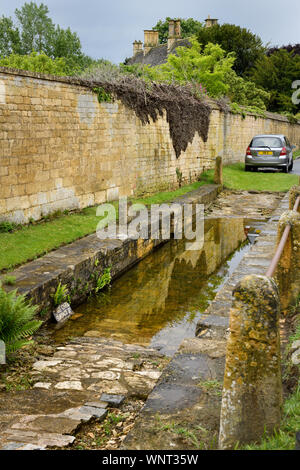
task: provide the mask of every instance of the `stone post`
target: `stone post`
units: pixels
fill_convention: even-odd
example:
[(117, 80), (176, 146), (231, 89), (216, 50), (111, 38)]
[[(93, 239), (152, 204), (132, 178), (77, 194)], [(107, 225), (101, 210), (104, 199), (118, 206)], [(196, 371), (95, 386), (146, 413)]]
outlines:
[(279, 427), (280, 423), (282, 404), (282, 392), (280, 358), (280, 344), (279, 321), (280, 306), (277, 286), (273, 280), (265, 276), (259, 275), (250, 275), (243, 278), (233, 291), (234, 300), (230, 313), (230, 334), (228, 338), (223, 392), (222, 399), (219, 444), (220, 449), (233, 449), (237, 443), (244, 444), (260, 440), (265, 431), (272, 432)]
[[(279, 261), (276, 271), (275, 276), (279, 289), (282, 310), (285, 314), (289, 306), (295, 303), (300, 291), (300, 213), (291, 210), (283, 213), (279, 221), (277, 239), (277, 246), (281, 239), (283, 232), (287, 225), (291, 227), (289, 235), (282, 254)], [(297, 196), (295, 192), (291, 194), (290, 204), (294, 207), (294, 202)]]
[(223, 171), (222, 158), (221, 156), (217, 156), (215, 162), (214, 179), (214, 183), (219, 185), (223, 185)]

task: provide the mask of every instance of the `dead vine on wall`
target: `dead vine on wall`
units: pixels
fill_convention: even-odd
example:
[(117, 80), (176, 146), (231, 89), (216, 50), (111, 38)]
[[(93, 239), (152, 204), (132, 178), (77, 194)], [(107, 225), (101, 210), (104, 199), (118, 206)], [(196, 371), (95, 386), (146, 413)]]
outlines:
[(134, 111), (143, 124), (150, 123), (150, 117), (155, 123), (159, 116), (163, 116), (165, 110), (168, 124), (169, 124), (170, 134), (177, 159), (186, 149), (189, 143), (193, 142), (196, 131), (205, 143), (208, 137), (211, 109), (208, 103), (194, 95), (189, 87), (170, 84), (153, 82), (149, 84), (135, 77), (125, 76), (124, 77), (109, 81), (102, 81), (90, 79), (86, 80), (80, 79), (81, 84), (92, 89), (99, 88), (104, 89), (106, 93), (110, 93), (113, 97), (121, 101), (125, 106)]

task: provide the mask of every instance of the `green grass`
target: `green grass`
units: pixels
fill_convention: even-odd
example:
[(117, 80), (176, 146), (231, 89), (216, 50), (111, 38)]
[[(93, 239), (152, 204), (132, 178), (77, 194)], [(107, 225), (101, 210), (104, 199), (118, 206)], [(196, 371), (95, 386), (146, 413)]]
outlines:
[(174, 191), (160, 192), (148, 197), (135, 199), (133, 201), (136, 203), (142, 203), (146, 205), (155, 204), (160, 204), (165, 202), (169, 202), (176, 198), (196, 189), (206, 184), (206, 182), (201, 180), (182, 187)]
[(38, 224), (25, 226), (15, 232), (9, 233), (0, 233), (0, 244), (1, 248), (0, 263), (0, 270), (9, 269), (33, 259), (61, 246), (70, 243), (91, 233), (95, 232), (97, 224), (101, 218), (96, 217), (96, 208), (88, 208), (78, 214), (72, 214), (60, 217), (56, 219)]
[(297, 391), (287, 399), (284, 404), (284, 414), (280, 430), (271, 436), (265, 435), (259, 444), (248, 445), (242, 448), (245, 450), (294, 450), (296, 438), (295, 435), (300, 429), (300, 382)]
[[(244, 163), (237, 163), (223, 167), (223, 183), (225, 188), (236, 190), (250, 190), (263, 191), (286, 192), (294, 185), (298, 184), (298, 175), (286, 174), (279, 172), (244, 172)], [(213, 170), (205, 171), (201, 176), (201, 180), (209, 184), (213, 184), (213, 177), (214, 173)]]
[(293, 158), (295, 159), (299, 157), (300, 157), (300, 149), (298, 150), (293, 152)]
[[(33, 260), (59, 247), (70, 243), (87, 235), (94, 233), (101, 218), (96, 216), (96, 207), (91, 207), (83, 210), (77, 213), (72, 213), (54, 218), (50, 218), (40, 223), (23, 226), (17, 228), (12, 227), (13, 231), (6, 231), (0, 232), (0, 244), (1, 248), (0, 261), (0, 271), (6, 270), (10, 270), (17, 266), (29, 261)], [(179, 190), (158, 193), (152, 196), (133, 200), (131, 202), (149, 204), (168, 202), (177, 197), (195, 189), (205, 184), (205, 182), (196, 182), (177, 189)], [(114, 204), (118, 216), (118, 210), (117, 203)]]

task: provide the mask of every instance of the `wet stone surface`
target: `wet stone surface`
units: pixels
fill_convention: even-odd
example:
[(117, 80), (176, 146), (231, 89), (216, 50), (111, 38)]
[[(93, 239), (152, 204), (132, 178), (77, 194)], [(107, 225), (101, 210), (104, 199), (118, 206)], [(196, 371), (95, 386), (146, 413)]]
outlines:
[(257, 194), (239, 193), (238, 197), (233, 192), (220, 196), (207, 215), (214, 217), (219, 211), (222, 216), (234, 217), (245, 215), (248, 219), (273, 216), (262, 228), (261, 232), (249, 252), (245, 254), (233, 273), (224, 284), (199, 320), (197, 326), (197, 338), (188, 338), (182, 342), (178, 351), (166, 368), (142, 410), (135, 426), (125, 439), (122, 448), (131, 450), (156, 449), (216, 449), (219, 431), (221, 400), (229, 322), (229, 313), (232, 303), (232, 290), (245, 275), (265, 273), (272, 258), (276, 243), (278, 219), (288, 206), (288, 195), (260, 195), (258, 204)]
[[(176, 449), (215, 448), (220, 416), (221, 390), (224, 371), (228, 318), (233, 288), (242, 275), (264, 271), (275, 245), (277, 220), (287, 205), (286, 197), (273, 215), (273, 219), (266, 227), (249, 253), (240, 263), (237, 270), (228, 278), (204, 314), (199, 317), (199, 338), (192, 335), (181, 343), (180, 348), (162, 374), (162, 369), (169, 361), (155, 349), (101, 337), (101, 330), (85, 330), (85, 335), (55, 347), (53, 351), (41, 350), (40, 359), (34, 364), (30, 373), (34, 383), (32, 389), (0, 394), (0, 449), (32, 449), (63, 448), (73, 444), (76, 434), (84, 423), (103, 420), (111, 405), (115, 407), (124, 399), (136, 398), (143, 400), (149, 397), (121, 447), (128, 449)], [(280, 195), (268, 194), (259, 195), (248, 193), (226, 193), (218, 198), (207, 217), (243, 217), (256, 219), (269, 217), (280, 199)], [(163, 280), (159, 280), (152, 285), (157, 299), (162, 294)], [(178, 259), (178, 273), (188, 264), (193, 265), (194, 259)], [(208, 240), (220, 241), (216, 231), (210, 230)], [(180, 291), (180, 282), (185, 282), (187, 277), (179, 275), (175, 290)], [(215, 258), (207, 256), (209, 262)]]
[(64, 346), (58, 346), (53, 356), (46, 356), (33, 364), (31, 375), (35, 383), (32, 389), (10, 393), (0, 393), (0, 418), (1, 426), (0, 449), (23, 449), (29, 445), (37, 449), (62, 448), (71, 445), (74, 441), (76, 432), (82, 424), (96, 420), (100, 422), (105, 418), (110, 407), (117, 408), (128, 398), (146, 398), (161, 375), (161, 367), (168, 362), (160, 353), (152, 349), (94, 337), (83, 337), (70, 342)]

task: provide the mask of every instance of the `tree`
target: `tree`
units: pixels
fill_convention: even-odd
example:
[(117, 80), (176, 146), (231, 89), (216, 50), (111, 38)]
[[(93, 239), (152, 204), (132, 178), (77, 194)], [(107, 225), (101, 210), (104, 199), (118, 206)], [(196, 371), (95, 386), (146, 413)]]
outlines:
[[(202, 23), (192, 18), (186, 19), (178, 18), (175, 20), (181, 20), (181, 34), (183, 38), (190, 37), (198, 33), (199, 30), (203, 27)], [(159, 42), (162, 44), (166, 43), (168, 39), (169, 29), (169, 22), (172, 18), (168, 17), (164, 20), (159, 20), (156, 25), (151, 29), (159, 31)]]
[(274, 47), (270, 48), (267, 50), (267, 54), (268, 56), (274, 53), (274, 52), (278, 52), (280, 50), (284, 49), (288, 52), (293, 52), (293, 54), (298, 55), (300, 55), (300, 45), (298, 42), (297, 44), (291, 45), (291, 44), (279, 47)]
[(226, 94), (229, 88), (225, 81), (225, 76), (232, 68), (235, 59), (232, 53), (226, 54), (219, 45), (210, 43), (205, 46), (204, 51), (195, 38), (190, 38), (191, 47), (177, 47), (176, 54), (169, 54), (167, 63), (160, 66), (155, 67), (156, 71), (161, 74), (160, 78), (171, 81), (175, 80), (183, 84), (188, 83), (200, 84), (205, 87), (208, 93), (212, 97), (218, 97)]
[(256, 83), (256, 85), (270, 92), (270, 102), (269, 109), (274, 112), (285, 111), (296, 113), (300, 110), (299, 106), (292, 103), (292, 94), (293, 92), (292, 85), (294, 81), (299, 80), (300, 74), (300, 56), (282, 49), (281, 49), (268, 56), (264, 56), (257, 61), (250, 74), (251, 79)]
[(39, 73), (50, 74), (58, 76), (72, 75), (74, 72), (64, 58), (57, 58), (53, 59), (49, 57), (43, 53), (37, 54), (35, 51), (30, 54), (26, 55), (12, 54), (7, 57), (0, 58), (0, 66), (13, 68), (22, 70), (26, 70), (35, 72)]
[(48, 15), (49, 11), (48, 7), (42, 3), (39, 6), (33, 2), (23, 4), (20, 10), (16, 8), (15, 12), (20, 28), (21, 33), (22, 51), (23, 54), (30, 54), (33, 50), (40, 52), (42, 51), (49, 55), (51, 51), (50, 43), (54, 28), (54, 24)]
[(63, 30), (60, 26), (56, 26), (56, 28), (52, 30), (51, 35), (49, 38), (50, 57), (81, 57), (82, 55), (81, 47), (81, 43), (79, 38), (76, 32), (73, 33), (69, 28)]
[(39, 63), (35, 57), (34, 62), (34, 68), (39, 64), (43, 67), (43, 63), (45, 56), (52, 59), (61, 58), (65, 59), (64, 73), (67, 69), (70, 74), (80, 73), (85, 68), (89, 66), (94, 62), (93, 59), (82, 53), (80, 40), (76, 32), (72, 32), (70, 28), (64, 29), (57, 25), (55, 25), (49, 15), (48, 7), (42, 3), (38, 6), (35, 2), (26, 3), (19, 9), (15, 10), (18, 26), (16, 26), (11, 18), (2, 17), (0, 20), (0, 57), (7, 57), (11, 54), (15, 55), (11, 59), (10, 63), (17, 63), (24, 68), (32, 65), (31, 61), (21, 60), (17, 55), (30, 55), (34, 51), (42, 54), (42, 59)]
[(270, 94), (261, 88), (257, 87), (254, 82), (246, 80), (236, 74), (234, 70), (230, 70), (230, 71), (226, 73), (225, 82), (229, 87), (227, 94), (231, 101), (240, 105), (245, 106), (249, 106), (259, 108), (263, 110), (266, 110), (270, 98)]
[(221, 25), (215, 25), (209, 28), (200, 28), (197, 35), (198, 42), (204, 47), (209, 43), (219, 44), (226, 53), (234, 52), (236, 56), (236, 60), (233, 68), (239, 76), (243, 76), (253, 67), (256, 61), (264, 56), (265, 49), (260, 38), (245, 28), (230, 24), (225, 24)]
[(14, 26), (13, 21), (9, 16), (9, 18), (2, 16), (0, 19), (0, 56), (6, 56), (12, 53), (19, 53), (21, 50), (21, 42), (20, 37), (19, 30)]

